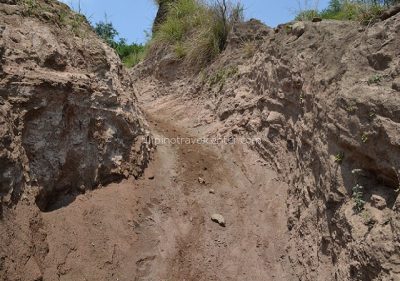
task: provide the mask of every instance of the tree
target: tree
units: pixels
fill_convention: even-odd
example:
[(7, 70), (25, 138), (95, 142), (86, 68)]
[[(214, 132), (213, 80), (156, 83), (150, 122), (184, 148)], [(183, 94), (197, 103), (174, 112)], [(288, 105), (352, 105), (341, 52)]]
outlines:
[(343, 4), (341, 0), (330, 0), (329, 5), (328, 7), (329, 11), (336, 13), (337, 13), (341, 10), (342, 6), (342, 4)]
[(126, 65), (130, 67), (136, 64), (142, 59), (144, 55), (145, 49), (143, 45), (134, 43), (128, 44), (126, 38), (120, 38), (117, 42), (117, 38), (119, 35), (118, 31), (116, 30), (111, 22), (108, 22), (106, 17), (106, 19), (95, 24), (94, 29), (98, 36), (102, 38), (108, 45), (114, 49), (120, 58)]
[(116, 30), (111, 22), (107, 22), (107, 18), (105, 21), (101, 21), (97, 23), (96, 23), (94, 28), (96, 33), (111, 46), (115, 48), (116, 44), (115, 39), (119, 34), (117, 30)]

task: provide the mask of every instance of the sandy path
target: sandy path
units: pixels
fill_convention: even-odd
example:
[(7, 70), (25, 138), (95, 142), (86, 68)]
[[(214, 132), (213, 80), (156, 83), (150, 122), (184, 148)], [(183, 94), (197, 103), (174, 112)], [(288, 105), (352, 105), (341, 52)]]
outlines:
[[(242, 146), (176, 145), (158, 145), (153, 163), (140, 181), (128, 180), (78, 197), (68, 206), (43, 214), (49, 252), (44, 263), (45, 271), (44, 280), (243, 280), (291, 280), (286, 255), (286, 185), (278, 181), (275, 173), (260, 163), (256, 155)], [(191, 105), (182, 106), (182, 101), (171, 98), (168, 102), (146, 102), (145, 110), (152, 129), (158, 137), (197, 137), (194, 123), (181, 117)], [(222, 227), (209, 219), (214, 212), (223, 215), (226, 221), (226, 227)], [(199, 182), (199, 178), (205, 179), (205, 183)]]

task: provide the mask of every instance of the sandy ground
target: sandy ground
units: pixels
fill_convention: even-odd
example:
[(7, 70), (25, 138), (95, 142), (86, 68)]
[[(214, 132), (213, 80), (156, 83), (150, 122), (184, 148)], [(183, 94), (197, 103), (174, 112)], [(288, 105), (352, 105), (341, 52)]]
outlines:
[[(182, 280), (292, 280), (286, 254), (287, 234), (286, 202), (287, 186), (277, 180), (276, 174), (252, 152), (241, 144), (229, 145), (159, 144), (152, 163), (145, 176), (137, 182), (132, 179), (79, 196), (69, 205), (43, 214), (44, 228), (47, 233), (48, 253), (43, 264), (45, 269), (44, 280)], [(153, 101), (142, 96), (142, 103), (152, 130), (157, 138), (199, 137), (202, 129), (189, 117), (185, 117), (190, 103), (183, 104), (181, 100), (172, 96), (164, 100)], [(210, 219), (213, 214), (220, 214), (226, 219), (226, 226), (222, 227)]]

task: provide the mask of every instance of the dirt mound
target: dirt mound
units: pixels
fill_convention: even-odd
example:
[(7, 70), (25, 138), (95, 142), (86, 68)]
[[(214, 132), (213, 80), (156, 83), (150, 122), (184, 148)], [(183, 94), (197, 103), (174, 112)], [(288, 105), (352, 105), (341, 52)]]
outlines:
[(55, 1), (1, 1), (0, 6), (0, 183), (1, 208), (0, 280), (39, 280), (42, 262), (48, 250), (41, 216), (38, 211), (36, 204), (43, 210), (48, 211), (69, 203), (78, 194), (127, 177), (141, 175), (149, 160), (149, 148), (145, 141), (149, 134), (142, 118), (131, 82), (114, 51), (99, 39), (83, 17), (70, 11), (66, 5)]
[[(399, 202), (400, 150), (400, 95), (399, 91), (400, 73), (400, 13), (367, 28), (352, 22), (324, 21), (315, 23), (290, 23), (271, 30), (254, 21), (238, 26), (231, 35), (231, 45), (212, 65), (197, 76), (183, 76), (171, 82), (170, 68), (162, 65), (168, 58), (158, 59), (158, 65), (150, 70), (144, 64), (133, 71), (134, 76), (153, 72), (154, 76), (138, 82), (139, 87), (148, 89), (156, 100), (165, 94), (180, 95), (214, 113), (197, 117), (201, 126), (208, 126), (208, 134), (237, 138), (243, 136), (262, 139), (251, 146), (265, 161), (272, 163), (282, 179), (288, 182), (287, 225), (291, 237), (287, 248), (291, 262), (300, 280), (396, 280), (400, 278)], [(152, 89), (147, 87), (152, 82)]]

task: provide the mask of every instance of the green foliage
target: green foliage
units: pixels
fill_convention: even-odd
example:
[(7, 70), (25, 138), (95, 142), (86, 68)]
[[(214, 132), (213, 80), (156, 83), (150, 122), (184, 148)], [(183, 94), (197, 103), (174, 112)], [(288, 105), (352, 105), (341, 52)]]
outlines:
[(72, 18), (72, 21), (70, 22), (71, 26), (73, 32), (76, 36), (81, 37), (84, 35), (84, 30), (83, 32), (82, 26), (86, 20), (85, 16), (81, 14), (77, 13), (75, 13)]
[(395, 4), (400, 3), (400, 0), (330, 0), (328, 8), (321, 11), (311, 10), (306, 10), (302, 11), (296, 16), (296, 20), (311, 20), (315, 17), (320, 17), (324, 19), (342, 20), (346, 20), (359, 21), (360, 23), (367, 24), (376, 20), (382, 13), (386, 8), (390, 6)]
[(369, 134), (364, 133), (361, 135), (361, 139), (363, 143), (367, 143), (369, 138), (368, 135)]
[(356, 184), (353, 188), (352, 197), (354, 201), (355, 204), (354, 209), (357, 213), (360, 213), (364, 208), (365, 203), (366, 203), (363, 199), (363, 186)]
[(29, 16), (35, 15), (39, 13), (41, 8), (39, 4), (36, 0), (19, 0), (19, 2), (24, 8), (24, 13)]
[(124, 38), (120, 38), (119, 41), (116, 41), (116, 37), (119, 35), (118, 31), (114, 28), (113, 24), (106, 19), (105, 21), (101, 21), (95, 24), (94, 29), (97, 34), (108, 44), (113, 48), (114, 48), (116, 52), (127, 67), (131, 67), (137, 64), (144, 59), (145, 53), (145, 48), (143, 45), (134, 43), (129, 45)]
[(358, 108), (356, 104), (354, 102), (350, 102), (346, 105), (345, 109), (348, 113), (352, 113), (356, 112)]
[(374, 75), (371, 77), (370, 78), (368, 81), (368, 83), (369, 85), (374, 84), (379, 84), (382, 80), (382, 76), (378, 74)]
[(236, 74), (238, 70), (237, 67), (227, 67), (229, 68), (224, 68), (220, 69), (214, 73), (209, 77), (209, 82), (210, 86), (213, 86), (217, 84), (223, 84), (226, 80), (227, 79), (232, 77)]
[(335, 155), (335, 162), (339, 164), (341, 164), (343, 161), (344, 157), (344, 153), (342, 152), (341, 152)]
[(312, 19), (320, 16), (319, 12), (316, 10), (310, 9), (312, 10), (305, 10), (298, 13), (295, 18), (296, 21), (311, 21)]
[(370, 112), (369, 112), (368, 116), (368, 120), (372, 122), (376, 117), (376, 113), (372, 111)]
[(206, 78), (208, 82), (210, 87), (214, 87), (215, 85), (219, 86), (219, 91), (222, 91), (223, 88), (227, 79), (231, 78), (236, 75), (238, 71), (238, 67), (230, 66), (231, 67), (222, 68), (213, 73)]
[(218, 55), (225, 47), (228, 35), (232, 24), (243, 19), (243, 7), (238, 4), (234, 6), (229, 4), (224, 1), (216, 1), (214, 5), (209, 5), (199, 0), (178, 0), (174, 1), (170, 1), (169, 6), (168, 13), (165, 21), (159, 25), (150, 43), (152, 48), (162, 47), (166, 47), (175, 52), (176, 57), (184, 60), (191, 65), (201, 67), (205, 65)]
[(120, 40), (117, 45), (116, 47), (116, 51), (125, 65), (125, 66), (130, 67), (132, 67), (141, 62), (145, 57), (147, 50), (146, 46), (144, 46), (140, 44), (126, 44), (124, 40)]
[(60, 9), (58, 12), (59, 21), (62, 25), (66, 25), (68, 22), (68, 13), (64, 10)]
[(110, 45), (116, 45), (115, 38), (119, 34), (111, 22), (107, 22), (107, 20), (104, 21), (101, 21), (95, 24), (95, 28), (94, 26), (95, 31), (99, 37), (100, 37)]
[(85, 15), (77, 11), (71, 11), (67, 8), (61, 7), (61, 8), (57, 10), (56, 15), (57, 13), (58, 19), (57, 24), (68, 28), (73, 32), (75, 36), (82, 37), (85, 35), (88, 30), (88, 21)]

